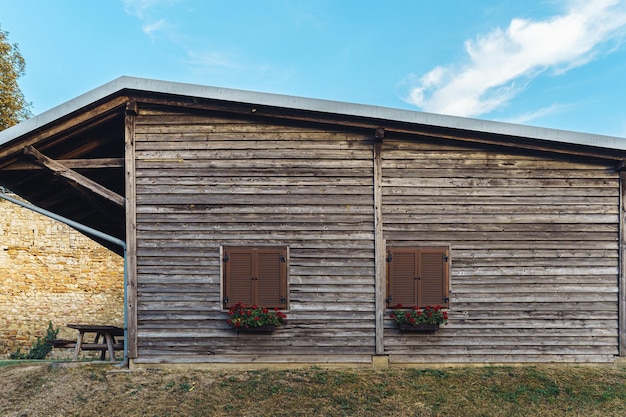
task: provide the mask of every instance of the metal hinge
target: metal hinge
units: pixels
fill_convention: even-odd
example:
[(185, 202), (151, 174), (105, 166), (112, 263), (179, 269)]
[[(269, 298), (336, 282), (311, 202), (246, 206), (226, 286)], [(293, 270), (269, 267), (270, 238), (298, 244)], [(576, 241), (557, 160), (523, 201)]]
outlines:
[(392, 262), (393, 258), (392, 254), (388, 254), (386, 258), (387, 263), (388, 262)]
[(392, 296), (388, 296), (390, 297), (387, 297), (386, 301), (389, 305), (390, 304), (392, 300)]
[(448, 256), (444, 254), (443, 257), (443, 262), (448, 262), (449, 257)]
[(223, 262), (225, 263), (229, 261), (229, 256), (228, 254), (223, 257)]
[(284, 255), (282, 254), (280, 254), (279, 257), (281, 263), (286, 263), (286, 259)]
[(229, 298), (227, 295), (223, 300), (224, 304), (228, 304), (229, 300)]

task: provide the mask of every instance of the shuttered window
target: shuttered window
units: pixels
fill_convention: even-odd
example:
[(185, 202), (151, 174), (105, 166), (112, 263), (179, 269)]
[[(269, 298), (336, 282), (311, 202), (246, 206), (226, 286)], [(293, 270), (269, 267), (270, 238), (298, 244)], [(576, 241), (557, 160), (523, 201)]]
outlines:
[(387, 301), (389, 308), (399, 304), (406, 306), (436, 306), (449, 307), (449, 248), (389, 248), (387, 252)]
[(223, 308), (229, 308), (239, 302), (271, 308), (287, 309), (287, 247), (223, 247)]

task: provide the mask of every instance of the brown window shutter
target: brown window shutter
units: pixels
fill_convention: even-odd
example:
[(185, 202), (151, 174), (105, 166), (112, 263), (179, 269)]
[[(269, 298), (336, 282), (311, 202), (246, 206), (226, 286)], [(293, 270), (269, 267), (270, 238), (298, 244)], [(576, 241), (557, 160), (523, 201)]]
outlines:
[(418, 296), (417, 305), (422, 306), (438, 306), (449, 307), (448, 298), (448, 250), (443, 248), (425, 248), (418, 251), (419, 258), (418, 263), (419, 268), (418, 273)]
[(254, 256), (253, 251), (249, 248), (229, 248), (224, 250), (224, 257), (225, 261), (224, 268), (224, 308), (229, 308), (239, 302), (250, 305), (254, 303), (253, 294), (254, 260)]
[(387, 298), (389, 308), (401, 304), (404, 306), (411, 306), (417, 304), (417, 258), (415, 249), (390, 249), (388, 252), (388, 262), (387, 266), (388, 284)]
[(256, 290), (256, 299), (255, 304), (269, 308), (286, 308), (286, 260), (287, 254), (285, 249), (279, 248), (259, 248), (256, 252)]

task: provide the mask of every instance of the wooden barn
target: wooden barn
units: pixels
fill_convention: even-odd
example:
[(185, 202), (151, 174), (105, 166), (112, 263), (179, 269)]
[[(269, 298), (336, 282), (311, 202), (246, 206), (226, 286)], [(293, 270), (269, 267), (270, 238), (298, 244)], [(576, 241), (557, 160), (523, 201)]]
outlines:
[[(613, 364), (626, 354), (625, 322), (625, 178), (626, 139), (368, 106), (143, 79), (123, 77), (0, 133), (0, 184), (38, 206), (125, 242), (125, 250), (99, 235), (95, 239), (126, 257), (126, 357), (131, 367), (179, 366), (291, 366), (303, 364), (386, 367), (436, 364), (568, 362)], [(233, 330), (226, 322), (228, 309), (238, 301), (280, 309), (288, 322), (271, 333), (246, 333)], [(397, 305), (442, 305), (450, 321), (432, 333), (402, 332), (390, 317), (391, 307)]]

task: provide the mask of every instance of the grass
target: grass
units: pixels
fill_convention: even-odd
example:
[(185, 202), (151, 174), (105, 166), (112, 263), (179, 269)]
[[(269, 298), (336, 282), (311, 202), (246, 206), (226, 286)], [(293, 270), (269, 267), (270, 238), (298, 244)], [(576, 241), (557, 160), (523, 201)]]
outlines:
[(626, 416), (626, 371), (622, 369), (564, 366), (487, 367), (424, 369), (397, 369), (386, 371), (358, 370), (329, 370), (315, 367), (305, 369), (245, 371), (150, 371), (124, 372), (106, 365), (69, 367), (23, 363), (0, 367), (4, 394), (0, 399), (0, 415), (12, 416), (95, 415), (162, 416), (474, 416)]

